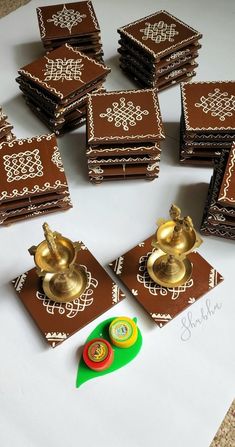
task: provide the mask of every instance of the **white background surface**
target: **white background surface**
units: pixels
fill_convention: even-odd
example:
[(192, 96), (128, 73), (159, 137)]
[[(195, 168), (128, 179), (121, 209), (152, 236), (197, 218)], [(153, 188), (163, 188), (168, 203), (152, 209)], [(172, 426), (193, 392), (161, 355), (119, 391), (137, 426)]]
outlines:
[[(43, 340), (42, 336), (8, 284), (12, 278), (32, 267), (32, 260), (26, 249), (42, 240), (41, 226), (45, 218), (38, 218), (0, 229), (0, 421), (0, 446), (5, 447), (71, 447), (76, 446), (121, 447), (208, 447), (234, 396), (234, 257), (234, 243), (217, 238), (205, 238), (199, 252), (225, 276), (225, 282), (191, 307), (194, 320), (201, 317), (201, 309), (206, 309), (206, 299), (222, 308), (193, 330), (189, 341), (182, 341), (182, 314), (160, 330), (129, 294), (127, 299), (53, 350)], [(167, 137), (163, 147), (159, 179), (152, 182), (139, 181), (110, 183), (94, 186), (88, 183), (85, 155), (85, 127), (64, 136), (58, 140), (70, 187), (74, 208), (68, 212), (51, 215), (46, 218), (52, 228), (75, 240), (82, 239), (103, 266), (154, 232), (156, 218), (167, 217), (170, 204), (175, 201), (185, 213), (191, 215), (198, 229), (207, 193), (207, 187), (212, 171), (208, 168), (189, 168), (177, 165), (180, 107), (179, 85), (158, 94)], [(113, 68), (106, 85), (108, 90), (137, 88), (119, 71), (117, 53), (118, 27), (164, 8), (204, 34), (196, 80), (228, 80), (234, 77), (234, 33), (235, 5), (233, 0), (164, 0), (144, 0), (92, 0), (101, 28), (106, 64)], [(36, 6), (57, 3), (52, 1), (33, 1), (0, 21), (0, 102), (14, 126), (15, 133), (19, 138), (47, 133), (47, 129), (26, 107), (15, 81), (17, 69), (43, 54), (35, 10)], [(77, 350), (97, 323), (113, 315), (137, 316), (144, 338), (143, 348), (136, 360), (117, 372), (87, 383), (77, 390), (75, 386), (77, 367)]]

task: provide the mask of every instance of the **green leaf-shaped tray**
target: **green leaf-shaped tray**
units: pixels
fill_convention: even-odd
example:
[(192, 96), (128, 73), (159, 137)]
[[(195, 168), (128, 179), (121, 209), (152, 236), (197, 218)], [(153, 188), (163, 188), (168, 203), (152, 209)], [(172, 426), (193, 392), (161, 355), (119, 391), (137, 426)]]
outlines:
[[(112, 365), (107, 369), (103, 371), (94, 371), (87, 367), (82, 356), (81, 358), (78, 367), (76, 385), (77, 388), (87, 381), (94, 378), (110, 373), (124, 366), (135, 358), (139, 352), (141, 348), (142, 344), (142, 335), (138, 327), (138, 336), (135, 344), (130, 347), (125, 349), (117, 347), (112, 345), (114, 352), (114, 359)], [(116, 317), (112, 317), (100, 323), (91, 333), (87, 338), (86, 343), (95, 338), (103, 338), (110, 342), (109, 333), (109, 326)], [(137, 323), (137, 319), (133, 318), (133, 322)]]

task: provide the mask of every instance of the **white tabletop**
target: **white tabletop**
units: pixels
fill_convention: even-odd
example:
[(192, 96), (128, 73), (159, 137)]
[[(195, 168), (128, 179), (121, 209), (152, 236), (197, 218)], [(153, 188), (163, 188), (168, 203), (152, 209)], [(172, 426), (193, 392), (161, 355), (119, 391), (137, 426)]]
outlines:
[[(202, 308), (205, 312), (209, 300), (216, 312), (200, 323), (185, 337), (182, 326), (182, 318), (188, 315), (186, 311), (162, 329), (158, 328), (129, 293), (124, 301), (80, 331), (54, 350), (47, 346), (31, 318), (16, 296), (9, 283), (12, 278), (32, 267), (32, 259), (27, 252), (27, 248), (43, 239), (41, 226), (45, 218), (35, 218), (0, 230), (0, 334), (0, 446), (5, 447), (72, 447), (76, 446), (119, 447), (208, 447), (234, 396), (234, 306), (234, 242), (206, 236), (199, 252), (224, 275), (225, 281), (190, 308), (194, 321), (201, 318)], [(207, 168), (178, 166), (179, 119), (181, 110), (179, 85), (158, 94), (167, 137), (163, 145), (159, 179), (152, 182), (139, 181), (110, 183), (94, 186), (88, 182), (85, 154), (85, 127), (61, 137), (58, 141), (70, 187), (74, 208), (68, 212), (51, 215), (46, 219), (52, 228), (75, 240), (82, 239), (103, 266), (154, 232), (156, 218), (167, 217), (170, 204), (174, 202), (182, 208), (183, 214), (191, 215), (198, 229), (201, 219), (212, 169)], [(137, 88), (119, 69), (117, 52), (118, 40), (117, 28), (161, 9), (165, 9), (203, 33), (196, 80), (230, 80), (234, 74), (234, 19), (235, 5), (233, 0), (177, 0), (92, 0), (101, 28), (106, 63), (113, 69), (106, 83), (107, 90), (120, 90)], [(36, 0), (0, 20), (0, 102), (13, 125), (18, 138), (47, 133), (47, 129), (27, 108), (15, 80), (18, 68), (40, 56), (44, 52), (40, 40), (35, 7), (44, 4)], [(75, 387), (77, 367), (77, 349), (82, 346), (91, 330), (102, 320), (115, 315), (136, 316), (144, 338), (143, 348), (138, 357), (126, 367), (112, 374), (87, 382), (78, 391)], [(44, 5), (57, 3), (45, 0)]]

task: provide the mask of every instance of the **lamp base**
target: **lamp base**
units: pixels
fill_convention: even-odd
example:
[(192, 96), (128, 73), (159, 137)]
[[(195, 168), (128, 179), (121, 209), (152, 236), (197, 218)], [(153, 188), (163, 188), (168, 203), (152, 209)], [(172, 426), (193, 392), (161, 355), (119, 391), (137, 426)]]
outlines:
[(63, 303), (70, 302), (79, 297), (83, 294), (87, 287), (88, 283), (88, 279), (84, 268), (78, 265), (74, 265), (72, 270), (68, 273), (47, 273), (43, 280), (43, 289), (48, 298), (56, 302)]
[(152, 280), (156, 283), (164, 287), (175, 287), (180, 286), (186, 283), (190, 278), (192, 274), (192, 265), (188, 258), (181, 260), (171, 257), (172, 259), (169, 260), (169, 256), (165, 254), (161, 249), (157, 249), (150, 255), (148, 259), (147, 266), (148, 273)]

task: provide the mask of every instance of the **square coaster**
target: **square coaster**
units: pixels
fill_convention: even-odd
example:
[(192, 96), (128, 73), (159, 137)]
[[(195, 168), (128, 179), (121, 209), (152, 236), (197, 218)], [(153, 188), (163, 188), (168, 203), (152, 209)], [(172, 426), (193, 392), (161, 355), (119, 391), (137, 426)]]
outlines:
[(83, 1), (79, 2), (53, 5), (36, 8), (41, 37), (42, 40), (59, 39), (68, 38), (92, 34), (100, 31), (99, 25), (91, 1)]
[(222, 131), (232, 131), (234, 134), (235, 126), (235, 81), (197, 81), (199, 82), (181, 83), (182, 103), (186, 131), (210, 131), (215, 132)]
[(195, 41), (202, 37), (202, 34), (189, 26), (166, 11), (162, 10), (127, 25), (118, 29), (118, 32), (123, 36), (131, 40), (135, 45), (139, 46), (153, 57), (158, 60), (162, 57)]
[(23, 77), (37, 86), (38, 86), (61, 101), (66, 98), (71, 96), (80, 90), (86, 90), (87, 84), (103, 79), (110, 71), (110, 69), (72, 47), (66, 44), (25, 66), (18, 71)]
[(134, 298), (143, 306), (146, 311), (160, 328), (171, 321), (174, 318), (222, 281), (223, 277), (197, 252), (191, 253), (188, 257), (193, 265), (193, 272), (192, 276), (184, 285), (173, 288), (165, 288), (155, 283), (149, 276), (147, 270), (147, 260), (150, 254), (154, 251), (151, 245), (153, 236), (147, 239), (114, 261), (110, 263), (110, 267), (119, 277), (125, 285), (131, 292)]
[(154, 142), (165, 138), (164, 133), (161, 115), (158, 102), (156, 89), (148, 89), (144, 90), (133, 90), (112, 92), (100, 93), (88, 95), (88, 116), (87, 120), (88, 144), (95, 144), (100, 143), (104, 144), (136, 142)]
[(220, 189), (218, 197), (218, 202), (225, 206), (234, 207), (235, 207), (235, 142), (234, 142), (229, 153), (227, 161), (225, 168), (225, 170)]
[(8, 201), (22, 199), (49, 193), (58, 193), (68, 189), (67, 181), (65, 175), (63, 165), (54, 133), (50, 135), (45, 135), (3, 143), (1, 146), (0, 157), (0, 204)]
[(57, 303), (48, 299), (44, 293), (41, 286), (41, 280), (38, 276), (34, 268), (16, 278), (12, 282), (19, 298), (25, 306), (38, 327), (49, 344), (54, 348), (89, 323), (125, 298), (124, 294), (94, 257), (84, 244), (78, 254), (78, 258), (79, 265), (83, 266), (88, 276), (88, 286), (82, 296), (69, 303)]

